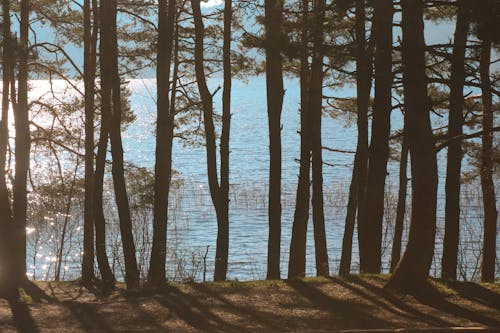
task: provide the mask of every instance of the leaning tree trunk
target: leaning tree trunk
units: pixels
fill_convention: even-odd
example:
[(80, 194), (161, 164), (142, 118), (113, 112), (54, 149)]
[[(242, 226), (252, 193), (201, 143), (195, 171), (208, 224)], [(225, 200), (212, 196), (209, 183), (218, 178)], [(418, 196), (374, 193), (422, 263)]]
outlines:
[(20, 29), (19, 52), (18, 77), (18, 87), (17, 106), (14, 110), (15, 128), (15, 156), (16, 160), (15, 167), (15, 176), (13, 190), (13, 217), (15, 225), (15, 229), (16, 249), (15, 253), (16, 259), (14, 267), (12, 267), (12, 273), (19, 281), (26, 280), (26, 234), (27, 212), (27, 177), (29, 169), (30, 145), (29, 113), (28, 100), (28, 59), (29, 49), (28, 44), (29, 36), (29, 20), (30, 4), (29, 0), (22, 0), (20, 4)]
[(357, 120), (358, 140), (354, 162), (354, 166), (350, 188), (344, 232), (341, 257), (339, 269), (339, 275), (346, 276), (350, 274), (352, 254), (352, 245), (356, 219), (356, 211), (358, 211), (358, 219), (359, 221), (361, 211), (365, 205), (365, 193), (367, 172), (368, 150), (368, 113), (370, 98), (372, 70), (371, 51), (366, 48), (366, 23), (365, 0), (358, 0), (356, 3), (356, 40), (357, 104)]
[[(111, 0), (102, 2), (101, 15), (101, 42), (104, 46), (101, 56), (101, 66), (103, 66), (102, 77), (102, 101), (103, 117), (108, 115), (110, 125), (109, 130), (111, 146), (112, 162), (112, 172), (116, 204), (118, 208), (118, 212), (120, 224), (120, 230), (123, 247), (125, 266), (125, 279), (128, 289), (134, 289), (139, 287), (139, 272), (137, 266), (135, 248), (132, 231), (132, 223), (124, 175), (123, 149), (121, 135), (121, 104), (120, 79), (118, 71), (118, 55), (116, 15), (117, 13), (117, 4), (116, 0)], [(107, 109), (105, 116), (104, 109)]]
[(307, 21), (309, 0), (302, 0), (301, 48), (300, 61), (300, 133), (301, 141), (299, 174), (296, 197), (296, 201), (292, 231), (288, 272), (288, 278), (304, 277), (306, 268), (306, 249), (307, 227), (309, 216), (310, 190), (311, 141), (310, 143), (311, 134), (309, 120), (310, 116), (308, 110), (309, 80), (310, 75), (308, 59), (309, 52), (307, 47), (308, 35), (308, 30)]
[(94, 149), (94, 106), (95, 92), (96, 52), (92, 31), (91, 0), (85, 0), (83, 8), (84, 24), (84, 74), (85, 102), (85, 164), (84, 205), (84, 223), (83, 246), (82, 269), (82, 283), (88, 286), (92, 284), (95, 277), (94, 272), (94, 222), (93, 197)]
[(267, 279), (280, 279), (280, 273), (281, 215), (281, 168), (282, 164), (281, 139), (281, 115), (284, 95), (281, 50), (280, 44), (281, 37), (283, 2), (278, 0), (265, 0), (265, 17), (264, 19), (266, 35), (265, 39), (266, 69), (267, 105), (268, 113), (270, 165), (269, 178), (269, 210), (268, 214), (269, 224)]
[(481, 280), (484, 282), (494, 282), (495, 278), (496, 246), (497, 222), (497, 215), (495, 193), (493, 178), (493, 117), (492, 92), (490, 76), (491, 50), (491, 41), (486, 39), (483, 43), (481, 51), (480, 70), (483, 107), (483, 129), (481, 159), (481, 186), (483, 195), (484, 223), (484, 233), (481, 272)]
[(316, 0), (314, 11), (314, 25), (312, 30), (314, 38), (311, 71), (309, 97), (309, 111), (311, 115), (311, 130), (312, 134), (311, 141), (312, 165), (312, 205), (314, 232), (316, 263), (317, 276), (329, 276), (329, 271), (328, 254), (326, 240), (324, 212), (323, 189), (323, 168), (321, 128), (322, 112), (322, 101), (323, 95), (322, 91), (323, 81), (323, 53), (324, 21), (326, 6), (325, 0)]
[[(209, 187), (217, 218), (218, 228), (217, 243), (214, 278), (215, 281), (222, 281), (226, 280), (228, 261), (229, 233), (228, 207), (229, 201), (228, 197), (229, 151), (229, 124), (230, 116), (229, 103), (230, 82), (227, 82), (227, 77), (230, 73), (227, 68), (229, 59), (230, 52), (228, 36), (225, 36), (224, 50), (225, 84), (224, 83), (225, 106), (223, 112), (223, 120), (221, 142), (221, 186), (219, 186), (216, 152), (216, 139), (213, 116), (213, 97), (208, 88), (204, 71), (204, 29), (200, 5), (200, 0), (191, 0), (195, 27), (195, 73), (202, 104), (205, 132), (207, 159), (207, 168)], [(231, 19), (231, 14), (227, 12), (229, 8), (225, 7), (225, 28), (229, 23), (226, 21)]]
[(167, 1), (159, 1), (158, 18), (157, 73), (157, 119), (156, 142), (156, 151), (153, 221), (153, 238), (148, 276), (148, 282), (154, 286), (161, 286), (166, 280), (166, 252), (169, 192), (172, 172), (172, 152), (174, 121), (174, 115), (170, 113), (169, 87), (170, 71), (174, 38), (174, 26), (176, 19), (176, 0), (170, 0), (167, 7)]
[[(446, 197), (445, 210), (445, 233), (443, 245), (443, 253), (441, 271), (441, 275), (442, 279), (456, 280), (457, 276), (457, 260), (459, 243), (460, 217), (460, 190), (462, 155), (462, 140), (453, 140), (448, 147), (446, 179), (445, 192)], [(463, 134), (463, 124), (464, 120), (463, 111), (464, 95), (463, 93), (465, 81), (465, 56), (468, 28), (468, 16), (465, 1), (461, 0), (458, 4), (459, 7), (457, 16), (451, 67), (450, 108), (449, 113), (448, 138), (458, 137)]]
[(412, 196), (412, 214), (408, 244), (404, 255), (388, 283), (389, 287), (405, 290), (411, 290), (417, 288), (427, 281), (434, 251), (436, 227), (437, 183), (437, 168), (435, 139), (432, 132), (428, 102), (425, 54), (423, 0), (402, 0), (402, 17), (403, 39), (402, 50), (403, 72), (403, 81), (405, 101), (405, 131), (408, 136), (409, 149), (411, 156)]
[(408, 144), (407, 135), (403, 132), (403, 136), (401, 146), (401, 151), (399, 173), (399, 183), (398, 198), (395, 224), (391, 256), (390, 272), (393, 273), (400, 259), (402, 244), (402, 240), (406, 210), (408, 179), (407, 173), (408, 153)]
[(366, 188), (366, 203), (364, 218), (360, 219), (358, 228), (360, 240), (360, 272), (365, 273), (380, 273), (381, 267), (381, 251), (384, 208), (385, 181), (387, 173), (387, 165), (389, 154), (390, 117), (392, 109), (391, 96), (392, 84), (392, 25), (394, 8), (391, 0), (374, 1), (374, 34), (376, 48), (375, 55), (375, 91), (371, 137), (368, 167), (368, 176)]

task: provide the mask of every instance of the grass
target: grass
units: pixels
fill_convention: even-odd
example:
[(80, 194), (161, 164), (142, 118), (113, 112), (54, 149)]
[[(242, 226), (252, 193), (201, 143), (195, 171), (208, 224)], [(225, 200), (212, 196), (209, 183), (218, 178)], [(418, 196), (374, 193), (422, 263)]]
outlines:
[(499, 284), (447, 283), (433, 279), (427, 287), (412, 295), (406, 295), (383, 289), (388, 276), (364, 275), (348, 277), (312, 278), (290, 281), (269, 281), (175, 284), (171, 284), (160, 290), (141, 290), (129, 294), (121, 283), (115, 292), (105, 297), (98, 297), (84, 289), (76, 282), (53, 283), (41, 282), (37, 284), (56, 301), (52, 303), (20, 302), (24, 310), (13, 317), (11, 313), (17, 309), (5, 301), (0, 301), (0, 332), (15, 332), (17, 327), (27, 332), (264, 332), (291, 332), (330, 331), (356, 329), (434, 328), (439, 327), (500, 327), (500, 288)]

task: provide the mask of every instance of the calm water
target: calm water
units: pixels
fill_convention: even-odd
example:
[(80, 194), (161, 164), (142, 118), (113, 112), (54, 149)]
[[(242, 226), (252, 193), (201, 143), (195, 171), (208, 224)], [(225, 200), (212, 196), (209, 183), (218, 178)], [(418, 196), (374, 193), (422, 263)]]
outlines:
[[(235, 80), (233, 84), (232, 106), (230, 178), (231, 188), (229, 268), (228, 278), (243, 280), (265, 278), (267, 247), (267, 218), (268, 140), (265, 81), (264, 77), (255, 77), (246, 82)], [(171, 196), (168, 240), (169, 254), (168, 270), (171, 278), (191, 277), (202, 280), (203, 257), (208, 248), (206, 259), (207, 279), (211, 279), (216, 237), (216, 219), (210, 198), (206, 176), (206, 159), (204, 146), (188, 146), (180, 139), (174, 143), (174, 167), (183, 183), (182, 187), (174, 190)], [(297, 80), (287, 79), (282, 119), (283, 167), (282, 175), (283, 207), (282, 222), (282, 276), (286, 276), (290, 237), (298, 172), (298, 162), (300, 145), (299, 128), (299, 86)], [(353, 154), (324, 151), (324, 159), (328, 164), (324, 168), (326, 232), (329, 251), (331, 272), (336, 272), (340, 255), (349, 183), (351, 178)], [(153, 80), (132, 80), (128, 86), (132, 92), (131, 105), (138, 119), (124, 132), (125, 158), (136, 165), (152, 169), (154, 164), (155, 84)], [(64, 219), (63, 217), (46, 217), (48, 231), (41, 236), (38, 232), (30, 232), (29, 267), (36, 278), (52, 277), (57, 249), (57, 231)], [(462, 213), (467, 225), (463, 234), (467, 241), (463, 243), (464, 255), (463, 261), (468, 278), (472, 277), (479, 247), (482, 214), (480, 204), (478, 187), (471, 185), (467, 191), (466, 206)], [(345, 150), (356, 150), (356, 124), (325, 116), (323, 120), (323, 146)], [(384, 239), (384, 270), (388, 269), (390, 252), (391, 226), (394, 222), (398, 182), (398, 163), (392, 160), (389, 165), (387, 184), (386, 235)], [(70, 220), (71, 229), (75, 236), (67, 239), (64, 251), (65, 278), (77, 277), (81, 246), (81, 213), (74, 211)], [(140, 263), (143, 270), (147, 266), (149, 230), (140, 226), (150, 218), (147, 213), (135, 214), (136, 232), (136, 241), (143, 250), (138, 253)], [(120, 251), (114, 244), (118, 244), (113, 204), (109, 205), (110, 253), (118, 258)], [(439, 226), (443, 223), (444, 154), (440, 153), (440, 164)], [(307, 265), (307, 274), (314, 275), (314, 248), (311, 225), (309, 223)], [(399, 130), (403, 124), (399, 110), (392, 115), (392, 131)], [(442, 233), (441, 227), (438, 231), (438, 248), (433, 272), (437, 273), (440, 260), (439, 246)], [(357, 247), (355, 235), (353, 270), (357, 269)], [(445, 123), (447, 119), (435, 118), (433, 124), (437, 127)], [(352, 90), (346, 89), (336, 94), (344, 97), (352, 94)], [(216, 110), (220, 110), (220, 93), (214, 98)], [(113, 260), (116, 271), (120, 275), (120, 260)], [(214, 79), (211, 86), (215, 86), (219, 83)]]

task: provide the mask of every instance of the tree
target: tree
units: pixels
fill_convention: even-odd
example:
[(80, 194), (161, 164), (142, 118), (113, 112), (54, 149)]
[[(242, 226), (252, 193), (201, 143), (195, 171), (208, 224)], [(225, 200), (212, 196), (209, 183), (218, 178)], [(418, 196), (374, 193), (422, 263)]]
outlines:
[[(153, 239), (148, 277), (148, 281), (151, 285), (159, 286), (165, 282), (166, 278), (165, 270), (168, 214), (168, 201), (172, 169), (172, 148), (174, 132), (174, 114), (170, 113), (169, 87), (170, 71), (172, 55), (172, 51), (174, 44), (174, 27), (176, 20), (176, 0), (159, 1), (158, 10), (158, 29), (157, 62), (156, 76), (157, 80), (157, 112), (155, 182), (154, 190)], [(174, 90), (171, 95), (176, 95)]]
[(109, 125), (109, 133), (111, 145), (113, 183), (120, 224), (120, 230), (123, 247), (125, 266), (125, 279), (128, 289), (134, 289), (139, 287), (139, 271), (138, 271), (132, 231), (132, 223), (124, 175), (123, 149), (121, 135), (121, 127), (122, 107), (120, 83), (120, 79), (118, 71), (118, 57), (117, 28), (116, 20), (117, 12), (117, 4), (116, 0), (110, 0), (101, 2), (101, 60), (102, 117), (108, 117)]
[(296, 196), (296, 201), (292, 231), (288, 272), (288, 278), (304, 277), (306, 268), (306, 249), (307, 227), (309, 217), (310, 199), (310, 178), (311, 156), (311, 140), (310, 115), (308, 109), (308, 105), (310, 74), (308, 57), (309, 55), (307, 44), (309, 35), (308, 31), (308, 12), (309, 0), (302, 0), (301, 32), (300, 65), (300, 135), (301, 139), (299, 175)]
[(437, 167), (435, 143), (430, 121), (427, 88), (425, 53), (423, 6), (423, 0), (403, 0), (401, 4), (402, 8), (402, 18), (403, 40), (402, 47), (404, 102), (405, 112), (405, 132), (408, 136), (408, 142), (411, 159), (412, 191), (412, 208), (409, 238), (406, 250), (388, 283), (388, 287), (406, 290), (412, 290), (422, 285), (426, 281), (433, 258), (436, 228), (437, 182)]
[[(96, 56), (97, 32), (96, 27), (92, 28), (91, 4), (91, 0), (85, 0), (83, 8), (84, 14), (84, 77), (85, 99), (85, 188), (84, 211), (84, 225), (82, 271), (82, 280), (83, 284), (88, 286), (92, 284), (95, 277), (94, 272), (94, 209), (93, 204), (94, 186), (93, 182), (94, 172), (94, 110), (95, 88), (96, 64)], [(93, 11), (97, 9), (94, 2)]]
[(355, 56), (356, 60), (357, 122), (358, 138), (354, 162), (351, 184), (349, 190), (349, 195), (342, 247), (341, 258), (339, 268), (339, 275), (346, 276), (350, 274), (352, 251), (352, 242), (356, 219), (356, 212), (359, 220), (365, 206), (368, 153), (368, 112), (370, 100), (370, 94), (372, 83), (372, 48), (367, 48), (366, 37), (366, 13), (364, 0), (357, 0), (355, 9), (356, 21), (355, 25), (356, 45)]
[(265, 0), (265, 43), (266, 65), (266, 83), (269, 137), (270, 168), (269, 173), (269, 206), (268, 217), (269, 227), (268, 250), (267, 279), (280, 279), (280, 265), (281, 223), (281, 167), (282, 163), (281, 152), (281, 115), (284, 95), (283, 80), (283, 68), (281, 55), (282, 23), (283, 1), (277, 0)]
[[(446, 194), (445, 215), (445, 235), (443, 245), (443, 253), (441, 271), (441, 275), (443, 279), (457, 280), (457, 259), (459, 242), (460, 220), (460, 195), (462, 152), (462, 140), (454, 140), (448, 147), (446, 179), (446, 183), (445, 190)], [(467, 8), (466, 2), (462, 0), (458, 2), (458, 14), (457, 14), (451, 67), (450, 108), (449, 112), (448, 137), (460, 137), (463, 133), (463, 129), (464, 117), (463, 113), (464, 93), (463, 93), (466, 75), (465, 70), (465, 55), (470, 15)]]
[(324, 218), (323, 185), (323, 161), (322, 154), (323, 148), (321, 134), (323, 91), (324, 26), (326, 3), (324, 0), (318, 0), (314, 3), (312, 32), (313, 40), (313, 49), (310, 78), (310, 85), (308, 101), (308, 108), (311, 115), (311, 134), (312, 178), (312, 207), (317, 276), (329, 276), (329, 271), (328, 254), (327, 249)]
[(380, 273), (381, 265), (381, 253), (382, 229), (384, 210), (384, 196), (385, 180), (387, 173), (387, 164), (389, 152), (390, 117), (392, 109), (392, 33), (393, 7), (392, 0), (374, 1), (374, 27), (375, 51), (375, 92), (370, 146), (369, 150), (368, 173), (365, 203), (358, 226), (360, 259), (360, 271), (367, 273)]
[(223, 48), (224, 66), (224, 81), (222, 127), (220, 147), (221, 174), (220, 185), (218, 177), (216, 149), (216, 139), (213, 116), (213, 96), (207, 86), (204, 68), (204, 37), (205, 33), (199, 0), (191, 0), (194, 20), (195, 43), (194, 58), (196, 79), (200, 95), (203, 112), (207, 158), (207, 168), (209, 187), (213, 203), (216, 211), (218, 228), (214, 278), (215, 281), (225, 281), (227, 272), (229, 241), (229, 216), (228, 212), (229, 204), (229, 164), (230, 96), (231, 83), (227, 80), (231, 78), (230, 70), (230, 43), (231, 35), (229, 29), (231, 25), (231, 1), (226, 2), (224, 14), (224, 44)]

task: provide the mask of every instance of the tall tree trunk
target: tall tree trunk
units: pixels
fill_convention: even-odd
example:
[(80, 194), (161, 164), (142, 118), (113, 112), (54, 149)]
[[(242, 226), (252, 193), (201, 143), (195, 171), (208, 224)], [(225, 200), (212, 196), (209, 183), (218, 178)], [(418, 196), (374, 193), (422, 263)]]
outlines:
[(406, 133), (403, 132), (403, 137), (401, 145), (401, 150), (399, 174), (399, 183), (398, 198), (394, 234), (391, 255), (391, 261), (390, 272), (393, 273), (400, 259), (402, 244), (402, 239), (406, 210), (406, 205), (408, 181), (407, 171), (408, 155), (408, 142)]
[(309, 96), (309, 110), (311, 114), (311, 128), (312, 136), (311, 141), (312, 163), (312, 203), (316, 265), (317, 276), (329, 276), (329, 271), (328, 254), (327, 250), (324, 215), (323, 188), (323, 168), (321, 128), (323, 95), (322, 91), (323, 81), (323, 55), (324, 21), (326, 6), (325, 0), (317, 0), (314, 7), (314, 23), (312, 32), (314, 37), (312, 61), (311, 66), (311, 76)]
[(283, 2), (278, 0), (265, 0), (265, 15), (264, 22), (265, 26), (266, 82), (269, 136), (269, 150), (270, 156), (268, 218), (269, 228), (268, 246), (267, 279), (280, 279), (281, 211), (281, 171), (282, 163), (281, 140), (281, 115), (284, 95), (281, 50), (281, 38)]
[[(448, 147), (446, 179), (445, 192), (446, 192), (445, 215), (445, 233), (443, 245), (443, 253), (441, 271), (441, 275), (443, 279), (456, 280), (457, 276), (457, 259), (459, 242), (460, 198), (461, 165), (462, 163), (462, 140), (453, 140)], [(450, 104), (448, 128), (448, 135), (450, 138), (459, 136), (463, 134), (463, 109), (464, 97), (463, 93), (465, 81), (465, 54), (467, 39), (469, 14), (467, 13), (465, 0), (458, 1), (458, 14), (457, 14), (451, 70)]]
[(376, 48), (375, 55), (375, 93), (370, 147), (369, 152), (368, 175), (366, 191), (366, 213), (358, 225), (360, 240), (360, 272), (365, 273), (380, 273), (381, 267), (381, 250), (384, 207), (385, 181), (387, 173), (387, 164), (389, 152), (390, 117), (392, 109), (391, 96), (392, 84), (392, 25), (394, 8), (391, 0), (374, 1), (374, 34)]
[(167, 1), (160, 1), (158, 12), (158, 34), (157, 57), (157, 119), (156, 142), (156, 152), (154, 198), (153, 235), (150, 264), (148, 275), (148, 281), (151, 285), (160, 286), (166, 281), (166, 253), (168, 210), (168, 201), (172, 170), (172, 152), (174, 121), (174, 115), (170, 113), (169, 86), (172, 52), (174, 41), (174, 24), (176, 20), (176, 0), (169, 0), (167, 6)]
[[(3, 20), (2, 24), (3, 46), (3, 50), (2, 57), (3, 61), (2, 74), (2, 81), (3, 85), (2, 94), (2, 105), (0, 125), (0, 214), (2, 217), (0, 224), (0, 269), (4, 272), (13, 265), (13, 256), (12, 252), (15, 244), (12, 236), (13, 226), (11, 206), (6, 180), (6, 167), (8, 144), (8, 137), (9, 131), (8, 127), (9, 105), (10, 101), (9, 96), (11, 77), (13, 73), (13, 63), (14, 57), (12, 48), (10, 10), (10, 0), (2, 0)], [(15, 295), (17, 279), (11, 274), (0, 274), (0, 297), (11, 297)]]
[(102, 2), (101, 15), (101, 34), (102, 32), (101, 42), (104, 46), (101, 55), (101, 65), (103, 66), (102, 77), (102, 91), (103, 117), (105, 113), (110, 119), (110, 125), (109, 130), (111, 146), (112, 162), (112, 172), (116, 204), (118, 208), (118, 212), (120, 224), (120, 230), (123, 247), (125, 266), (125, 279), (128, 289), (134, 289), (139, 287), (139, 272), (137, 266), (135, 248), (132, 231), (132, 223), (124, 175), (123, 149), (121, 135), (121, 98), (120, 79), (118, 71), (118, 54), (116, 17), (117, 11), (117, 4), (116, 0), (111, 0)]
[[(95, 238), (95, 247), (96, 257), (100, 274), (103, 281), (105, 289), (110, 290), (114, 289), (115, 283), (115, 278), (111, 269), (106, 251), (106, 224), (103, 205), (103, 192), (105, 168), (109, 133), (109, 106), (104, 104), (106, 97), (109, 102), (109, 96), (107, 95), (101, 99), (102, 110), (101, 117), (101, 121), (95, 166), (93, 185), (94, 194), (93, 203), (94, 216)], [(100, 28), (100, 9), (97, 0), (92, 0), (94, 28), (92, 34), (93, 45), (97, 52), (97, 41)], [(103, 45), (101, 42), (100, 49), (101, 55), (103, 52)], [(103, 72), (101, 65), (101, 76)], [(102, 79), (101, 81), (101, 89), (102, 87)]]
[(350, 274), (352, 251), (353, 234), (355, 226), (356, 216), (356, 209), (358, 212), (358, 221), (365, 202), (365, 193), (367, 172), (368, 150), (368, 113), (370, 98), (372, 70), (371, 50), (367, 49), (366, 44), (366, 25), (365, 0), (356, 0), (356, 51), (357, 107), (357, 118), (358, 140), (354, 162), (353, 174), (349, 191), (349, 197), (345, 225), (339, 271), (339, 275), (346, 276)]
[(15, 127), (16, 131), (15, 146), (15, 154), (16, 158), (15, 169), (15, 177), (13, 189), (13, 216), (15, 225), (16, 245), (16, 263), (12, 270), (13, 275), (21, 281), (26, 279), (26, 242), (27, 196), (27, 177), (29, 169), (30, 145), (29, 113), (28, 100), (28, 61), (29, 19), (30, 5), (29, 0), (21, 0), (20, 7), (20, 30), (18, 76), (18, 89), (17, 106), (14, 111)]
[(91, 0), (85, 0), (83, 8), (84, 16), (84, 74), (85, 98), (85, 184), (84, 207), (84, 224), (83, 247), (82, 270), (82, 283), (87, 286), (92, 284), (95, 277), (94, 272), (94, 225), (93, 192), (94, 154), (94, 109), (96, 65), (96, 48), (93, 38), (92, 18), (91, 13)]
[(403, 68), (403, 81), (405, 101), (405, 132), (408, 136), (409, 149), (411, 157), (412, 191), (412, 213), (408, 245), (402, 258), (388, 284), (389, 287), (405, 290), (415, 289), (425, 283), (428, 276), (434, 252), (436, 225), (437, 181), (437, 167), (435, 141), (431, 127), (428, 100), (426, 74), (423, 8), (423, 0), (402, 0), (402, 16), (403, 38), (402, 50)]
[[(229, 123), (230, 117), (229, 102), (230, 82), (225, 82), (224, 87), (224, 99), (223, 120), (221, 142), (221, 186), (219, 186), (216, 152), (216, 140), (213, 117), (213, 98), (208, 88), (204, 71), (204, 29), (200, 5), (200, 0), (191, 0), (195, 27), (195, 69), (196, 79), (202, 103), (205, 132), (207, 159), (207, 169), (209, 186), (212, 199), (216, 212), (218, 227), (217, 243), (214, 278), (215, 281), (224, 281), (226, 278), (228, 262), (229, 229), (228, 212), (228, 201), (229, 147)], [(227, 68), (230, 54), (230, 36), (225, 36), (224, 49), (224, 53), (225, 81), (230, 73), (229, 69)], [(231, 19), (231, 15), (227, 12), (229, 4), (225, 8), (225, 28), (229, 23), (226, 21)]]
[(496, 248), (497, 220), (496, 200), (495, 197), (493, 177), (493, 161), (492, 157), (493, 153), (493, 134), (492, 130), (493, 126), (493, 119), (492, 92), (490, 76), (491, 50), (491, 40), (485, 39), (483, 43), (481, 51), (480, 70), (483, 107), (483, 130), (481, 160), (481, 185), (483, 196), (484, 218), (484, 232), (481, 273), (481, 280), (484, 282), (494, 282), (495, 276)]
[(311, 141), (310, 116), (308, 109), (308, 105), (310, 74), (308, 56), (309, 54), (307, 45), (308, 41), (308, 12), (309, 0), (302, 0), (301, 44), (300, 65), (300, 133), (301, 139), (299, 175), (296, 196), (296, 201), (292, 231), (288, 272), (288, 278), (304, 277), (306, 268), (306, 251), (307, 227), (309, 216), (310, 194)]

